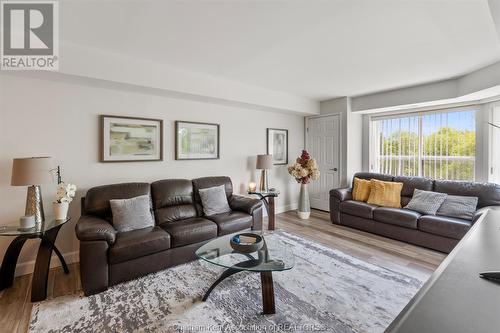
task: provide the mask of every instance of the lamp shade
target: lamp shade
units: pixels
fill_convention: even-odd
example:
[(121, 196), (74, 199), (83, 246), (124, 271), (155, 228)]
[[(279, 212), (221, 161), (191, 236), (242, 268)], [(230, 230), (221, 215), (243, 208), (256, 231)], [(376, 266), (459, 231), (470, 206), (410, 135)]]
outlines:
[(26, 186), (46, 184), (52, 182), (52, 178), (50, 172), (54, 167), (53, 161), (51, 157), (31, 157), (29, 158), (17, 158), (13, 159), (11, 183), (12, 186)]
[(256, 169), (272, 169), (273, 165), (273, 160), (272, 155), (268, 154), (264, 155), (257, 155), (257, 158)]

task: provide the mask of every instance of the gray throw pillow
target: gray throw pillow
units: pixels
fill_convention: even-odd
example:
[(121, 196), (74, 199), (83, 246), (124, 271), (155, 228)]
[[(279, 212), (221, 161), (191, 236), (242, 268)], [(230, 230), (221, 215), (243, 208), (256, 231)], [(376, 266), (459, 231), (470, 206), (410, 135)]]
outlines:
[(113, 216), (113, 225), (118, 232), (125, 232), (144, 228), (154, 226), (154, 221), (150, 209), (150, 198), (148, 194), (128, 199), (116, 199), (110, 200), (110, 204)]
[(438, 192), (426, 191), (415, 189), (412, 198), (408, 204), (404, 208), (428, 215), (435, 215), (438, 210), (447, 197), (447, 194)]
[(231, 211), (227, 199), (224, 185), (214, 187), (202, 189), (200, 188), (199, 193), (205, 215), (208, 216), (227, 212)]
[(477, 208), (478, 201), (478, 197), (459, 196), (449, 195), (447, 197), (437, 212), (437, 216), (438, 215), (453, 217), (469, 220), (472, 220)]

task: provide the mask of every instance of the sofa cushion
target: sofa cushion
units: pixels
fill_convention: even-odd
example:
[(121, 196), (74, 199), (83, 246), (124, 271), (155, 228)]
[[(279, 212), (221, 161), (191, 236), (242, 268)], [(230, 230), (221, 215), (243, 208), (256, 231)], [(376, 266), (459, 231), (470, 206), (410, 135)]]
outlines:
[(459, 240), (463, 237), (472, 225), (471, 221), (450, 217), (430, 215), (425, 215), (420, 217), (417, 224), (417, 228), (422, 231), (437, 235), (451, 238)]
[(225, 192), (225, 186), (223, 185), (213, 187), (200, 189), (198, 191), (202, 203), (203, 211), (206, 216), (210, 216), (225, 213), (231, 211)]
[(372, 178), (371, 183), (371, 189), (369, 197), (367, 203), (379, 206), (389, 207), (396, 208), (401, 208), (401, 192), (403, 184), (401, 183), (380, 181)]
[(252, 216), (248, 214), (242, 212), (236, 211), (233, 211), (224, 213), (205, 217), (216, 223), (218, 227), (218, 236), (224, 235), (251, 228), (252, 224)]
[[(392, 181), (394, 177), (391, 175), (382, 174), (378, 173), (364, 172), (359, 172), (355, 174), (354, 173), (354, 178), (369, 180), (374, 179), (382, 181)], [(354, 186), (354, 182), (353, 181), (352, 187)]]
[(110, 204), (113, 216), (112, 223), (115, 229), (119, 232), (125, 232), (154, 226), (154, 221), (151, 213), (150, 198), (149, 194), (127, 199), (114, 199), (110, 200)]
[(436, 214), (437, 215), (453, 217), (469, 220), (473, 220), (477, 207), (478, 199), (477, 197), (457, 196), (452, 195), (448, 195)]
[(468, 182), (463, 181), (441, 180), (434, 180), (434, 191), (448, 194), (449, 195), (465, 196), (478, 197), (478, 209), (487, 206), (500, 206), (500, 184), (490, 183)]
[(373, 212), (377, 206), (373, 205), (363, 202), (351, 200), (348, 200), (340, 203), (340, 212), (352, 215), (369, 219), (373, 219)]
[(448, 194), (429, 191), (424, 191), (415, 189), (414, 194), (411, 200), (404, 208), (422, 213), (423, 214), (432, 215), (436, 215), (437, 211), (445, 200)]
[(355, 177), (354, 180), (353, 184), (352, 196), (354, 200), (366, 202), (368, 200), (371, 190), (371, 181), (362, 179)]
[(218, 230), (217, 225), (213, 222), (204, 218), (189, 218), (189, 219), (167, 222), (160, 225), (160, 227), (169, 233), (171, 237), (171, 247), (177, 247), (197, 243), (217, 237)]
[(404, 209), (384, 207), (379, 207), (374, 210), (373, 214), (374, 220), (388, 224), (395, 225), (407, 228), (413, 229), (417, 229), (417, 220), (422, 215), (417, 212)]
[(199, 216), (203, 216), (203, 209), (199, 193), (199, 189), (208, 188), (216, 186), (224, 185), (225, 187), (226, 196), (229, 200), (233, 193), (233, 187), (232, 182), (230, 178), (225, 176), (217, 176), (215, 177), (205, 177), (194, 179), (192, 180), (193, 188), (193, 192), (194, 202)]
[(403, 183), (403, 187), (401, 192), (401, 196), (412, 197), (415, 189), (426, 191), (433, 191), (433, 180), (429, 178), (420, 177), (404, 176), (395, 176), (393, 182), (399, 182)]
[(156, 226), (147, 228), (125, 232), (117, 233), (115, 243), (109, 250), (109, 263), (114, 264), (119, 263), (166, 250), (170, 248), (170, 235), (162, 229)]
[(156, 223), (161, 224), (167, 222), (196, 217), (197, 213), (194, 203), (192, 181), (185, 179), (167, 179), (154, 182), (151, 185), (151, 193), (153, 201), (153, 205), (155, 213)]
[(112, 215), (110, 204), (110, 200), (115, 199), (126, 199), (144, 195), (150, 195), (150, 183), (122, 183), (118, 184), (106, 185), (94, 187), (88, 190), (85, 197), (84, 212), (86, 214), (100, 217), (109, 221), (111, 221)]

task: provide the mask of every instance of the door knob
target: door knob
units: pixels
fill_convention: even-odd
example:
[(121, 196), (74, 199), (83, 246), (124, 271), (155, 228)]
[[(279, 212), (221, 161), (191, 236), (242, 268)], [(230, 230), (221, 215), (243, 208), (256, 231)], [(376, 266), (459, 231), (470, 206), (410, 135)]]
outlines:
[(338, 169), (336, 168), (334, 168), (329, 170), (333, 171), (338, 171)]

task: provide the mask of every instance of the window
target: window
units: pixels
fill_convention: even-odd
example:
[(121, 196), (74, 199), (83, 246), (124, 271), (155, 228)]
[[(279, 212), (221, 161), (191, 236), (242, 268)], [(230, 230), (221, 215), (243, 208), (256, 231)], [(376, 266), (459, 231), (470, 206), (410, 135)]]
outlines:
[(475, 170), (476, 134), (475, 110), (466, 111), (458, 111), (423, 113), (413, 114), (389, 118), (387, 117), (372, 118), (371, 163), (372, 171), (396, 175), (421, 176), (439, 179), (466, 180), (474, 180)]

